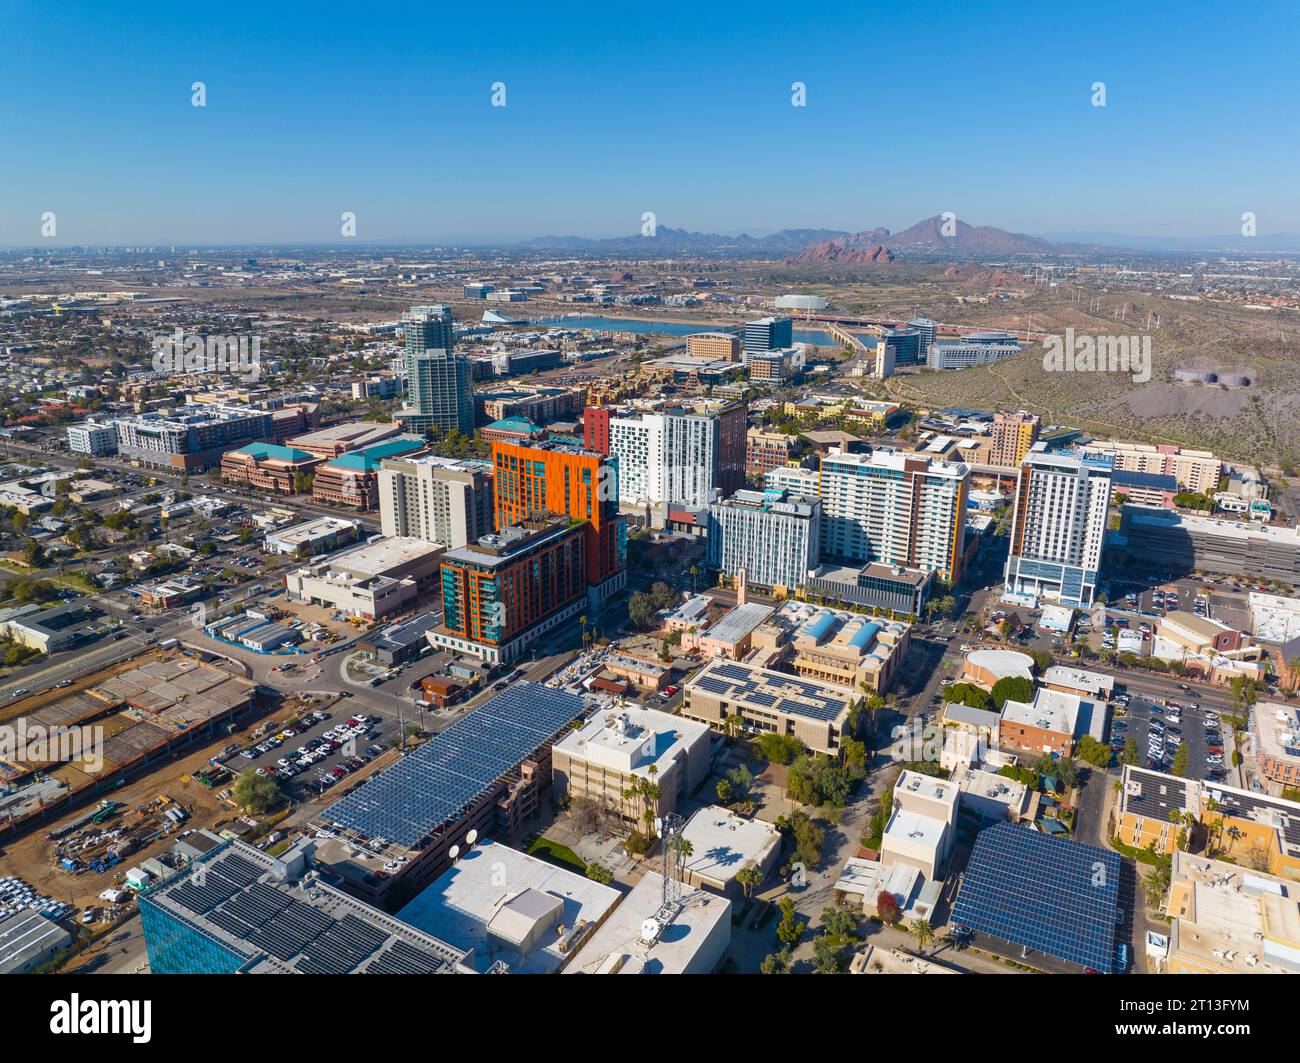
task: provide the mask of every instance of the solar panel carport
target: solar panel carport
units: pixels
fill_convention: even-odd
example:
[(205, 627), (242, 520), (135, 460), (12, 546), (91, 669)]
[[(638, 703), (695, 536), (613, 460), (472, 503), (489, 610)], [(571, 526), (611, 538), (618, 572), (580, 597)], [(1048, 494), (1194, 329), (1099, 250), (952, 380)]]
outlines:
[(359, 834), (416, 850), (439, 827), (459, 817), (485, 790), (556, 736), (585, 711), (582, 697), (534, 684), (518, 682), (340, 800), (324, 814), (324, 818)]
[(1051, 837), (1019, 824), (1001, 823), (983, 830), (977, 837), (952, 911), (951, 922), (1101, 973), (1117, 973), (1116, 939), (1121, 861), (1118, 854), (1068, 839)]

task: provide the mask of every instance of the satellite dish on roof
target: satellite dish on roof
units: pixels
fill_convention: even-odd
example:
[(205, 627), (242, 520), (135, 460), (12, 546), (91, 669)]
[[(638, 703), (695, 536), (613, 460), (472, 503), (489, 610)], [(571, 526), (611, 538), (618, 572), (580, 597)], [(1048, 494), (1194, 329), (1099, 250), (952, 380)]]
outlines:
[(476, 829), (471, 829), (466, 836), (465, 840), (468, 845), (472, 846), (478, 840), (478, 833)]
[(448, 852), (451, 860), (455, 861), (458, 857), (460, 853), (460, 849), (459, 845), (453, 845)]

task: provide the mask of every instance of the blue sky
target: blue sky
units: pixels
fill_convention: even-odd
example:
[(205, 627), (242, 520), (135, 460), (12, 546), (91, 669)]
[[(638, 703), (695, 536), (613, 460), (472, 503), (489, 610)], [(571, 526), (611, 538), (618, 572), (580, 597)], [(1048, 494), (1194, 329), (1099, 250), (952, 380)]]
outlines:
[[(636, 232), (646, 210), (662, 225), (725, 233), (799, 227), (898, 229), (948, 209), (965, 221), (1029, 232), (1085, 230), (1174, 235), (1236, 232), (1242, 211), (1256, 212), (1260, 234), (1300, 230), (1297, 41), (1300, 17), (1295, 6), (1107, 3), (751, 4), (384, 4), (277, 4), (0, 2), (5, 55), (0, 65), (0, 245), (39, 245), (41, 212), (57, 213), (57, 244), (339, 242), (339, 215), (356, 212), (358, 241), (488, 241), (547, 234), (618, 235)], [(194, 81), (206, 82), (207, 107), (190, 106)], [(807, 85), (807, 107), (790, 106), (794, 81)], [(1094, 81), (1106, 82), (1107, 107), (1090, 105)], [(507, 107), (491, 107), (491, 86), (506, 84)]]

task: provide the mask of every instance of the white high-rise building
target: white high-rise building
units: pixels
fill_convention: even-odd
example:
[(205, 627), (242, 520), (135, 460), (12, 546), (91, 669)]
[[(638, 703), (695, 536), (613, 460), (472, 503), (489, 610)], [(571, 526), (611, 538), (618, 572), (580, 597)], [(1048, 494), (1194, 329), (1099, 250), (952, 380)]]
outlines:
[(919, 455), (882, 449), (869, 454), (846, 454), (835, 450), (822, 458), (820, 480), (823, 517), (821, 550), (823, 557), (844, 563), (878, 562), (931, 572), (950, 584), (959, 579), (964, 545), (969, 467), (963, 463), (934, 460)]
[(418, 457), (386, 459), (378, 472), (381, 530), (385, 537), (415, 538), (457, 549), (476, 541), (493, 530), (493, 509), (491, 467), (489, 463), (468, 459), (462, 460), (427, 455)]
[(1005, 598), (1035, 604), (1041, 597), (1084, 608), (1092, 603), (1097, 588), (1107, 526), (1111, 488), (1111, 463), (1107, 457), (1045, 452), (1038, 443), (1020, 465), (1011, 535), (1011, 545), (1005, 573)]
[(670, 503), (700, 507), (708, 505), (717, 496), (719, 423), (718, 417), (671, 411), (610, 418), (610, 453), (619, 459), (619, 496), (622, 503), (633, 507)]
[(748, 585), (771, 589), (779, 586), (791, 590), (803, 585), (818, 565), (820, 545), (820, 501), (814, 498), (747, 490), (742, 490), (709, 507), (708, 564), (732, 577), (744, 569)]
[(664, 499), (664, 441), (663, 418), (657, 414), (638, 418), (628, 417), (613, 417), (609, 423), (609, 452), (618, 457), (619, 483), (619, 498), (622, 503), (635, 507), (658, 503)]

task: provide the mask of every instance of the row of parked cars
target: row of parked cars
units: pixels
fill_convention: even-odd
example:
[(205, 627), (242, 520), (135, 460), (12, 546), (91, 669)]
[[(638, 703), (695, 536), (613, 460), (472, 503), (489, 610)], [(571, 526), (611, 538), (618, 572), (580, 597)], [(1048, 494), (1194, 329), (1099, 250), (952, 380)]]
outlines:
[[(368, 736), (378, 718), (358, 713), (346, 721), (329, 729), (319, 737), (310, 739), (297, 749), (278, 760), (275, 774), (285, 782), (326, 759), (333, 753), (343, 748), (344, 743)], [(320, 776), (322, 783), (327, 773), (333, 782), (366, 762), (366, 758), (354, 756), (348, 758), (339, 766)], [(352, 761), (359, 762), (351, 768), (343, 766)]]

